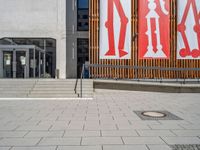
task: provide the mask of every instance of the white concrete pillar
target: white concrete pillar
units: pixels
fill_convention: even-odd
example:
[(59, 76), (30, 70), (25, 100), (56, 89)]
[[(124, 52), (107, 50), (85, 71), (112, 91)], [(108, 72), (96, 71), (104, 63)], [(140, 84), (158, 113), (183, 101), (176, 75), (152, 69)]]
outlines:
[[(57, 40), (56, 57), (56, 69), (60, 70), (59, 71), (59, 78), (62, 79), (66, 79), (66, 5), (66, 0), (59, 0), (57, 1), (58, 7), (58, 19), (57, 17), (58, 24), (57, 29), (58, 33), (57, 37), (56, 41)], [(67, 21), (71, 21), (69, 20), (67, 20)]]
[(3, 78), (3, 60), (4, 62), (3, 57), (3, 53), (1, 49), (0, 51), (0, 78)]
[(65, 79), (66, 77), (66, 40), (65, 38), (61, 39), (62, 38), (58, 39), (57, 40), (56, 58), (56, 69), (59, 70), (59, 78), (61, 79)]

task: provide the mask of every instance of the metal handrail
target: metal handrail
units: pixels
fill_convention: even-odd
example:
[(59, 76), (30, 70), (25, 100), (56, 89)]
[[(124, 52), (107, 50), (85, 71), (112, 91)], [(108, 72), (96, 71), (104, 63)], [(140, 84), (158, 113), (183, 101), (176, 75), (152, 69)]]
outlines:
[(200, 68), (173, 68), (157, 67), (149, 67), (133, 66), (129, 66), (123, 65), (125, 66), (114, 65), (110, 65), (94, 64), (88, 64), (84, 66), (89, 67), (93, 67), (98, 68), (96, 67), (103, 68), (101, 67), (105, 68), (103, 67), (107, 68), (111, 68), (126, 69), (139, 69), (150, 70), (154, 70), (169, 71), (200, 71)]
[(76, 78), (76, 80), (74, 90), (75, 94), (77, 94), (77, 90), (78, 78)]
[[(82, 99), (82, 82), (84, 70), (85, 68), (85, 64), (83, 64), (81, 72), (80, 81), (80, 94), (79, 92), (78, 97), (81, 97)], [(74, 90), (75, 94), (77, 94), (77, 90), (78, 82), (79, 78), (76, 78), (76, 80)]]

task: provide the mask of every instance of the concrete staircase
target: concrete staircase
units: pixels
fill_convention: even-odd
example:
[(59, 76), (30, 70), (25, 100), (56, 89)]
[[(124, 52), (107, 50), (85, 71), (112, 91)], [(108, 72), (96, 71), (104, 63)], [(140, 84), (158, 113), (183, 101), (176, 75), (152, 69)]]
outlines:
[[(79, 93), (80, 93), (80, 84), (78, 81), (77, 88), (77, 94), (75, 94), (74, 89), (75, 84), (76, 80), (74, 79), (59, 80), (51, 79), (4, 79), (0, 79), (0, 98), (77, 98)], [(83, 98), (89, 98), (93, 97), (93, 81), (91, 80), (83, 80)]]

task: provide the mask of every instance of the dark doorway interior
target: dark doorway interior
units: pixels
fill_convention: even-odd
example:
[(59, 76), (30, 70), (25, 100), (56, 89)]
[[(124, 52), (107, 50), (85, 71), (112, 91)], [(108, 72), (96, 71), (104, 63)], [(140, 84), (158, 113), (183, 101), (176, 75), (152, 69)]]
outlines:
[(13, 76), (12, 64), (13, 56), (12, 52), (8, 51), (4, 51), (3, 54), (3, 77), (6, 78), (12, 78)]
[(89, 61), (89, 39), (87, 38), (81, 38), (77, 39), (77, 77), (80, 78), (81, 73), (83, 64), (84, 64)]

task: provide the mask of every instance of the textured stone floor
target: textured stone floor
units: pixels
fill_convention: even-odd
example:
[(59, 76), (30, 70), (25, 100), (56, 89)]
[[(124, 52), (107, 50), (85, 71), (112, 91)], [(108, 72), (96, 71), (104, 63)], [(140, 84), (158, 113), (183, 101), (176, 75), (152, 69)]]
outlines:
[[(0, 101), (0, 150), (171, 150), (170, 145), (181, 144), (187, 145), (191, 144), (200, 145), (200, 94), (179, 94), (159, 93), (137, 92), (99, 90), (95, 93), (94, 100), (50, 101), (22, 101), (18, 100), (8, 101)], [(141, 111), (143, 110), (163, 110), (168, 111), (183, 119), (184, 120), (142, 120), (132, 111)]]

